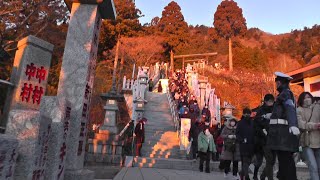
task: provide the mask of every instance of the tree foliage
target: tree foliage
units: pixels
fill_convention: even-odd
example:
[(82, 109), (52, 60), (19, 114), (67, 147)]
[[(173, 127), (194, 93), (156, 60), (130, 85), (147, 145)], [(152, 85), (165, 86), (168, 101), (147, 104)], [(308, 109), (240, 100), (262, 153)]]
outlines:
[(288, 54), (293, 58), (299, 59), (303, 59), (304, 63), (307, 63), (311, 61), (313, 57), (314, 57), (320, 54), (320, 25), (315, 25), (311, 28), (309, 28), (305, 27), (304, 30), (298, 31), (299, 30), (295, 30), (288, 36), (290, 37), (283, 38), (280, 42), (278, 46), (278, 50), (282, 53), (284, 53)]
[(159, 23), (159, 30), (164, 34), (162, 35), (166, 38), (165, 40), (166, 44), (165, 45), (167, 52), (171, 51), (172, 50), (177, 52), (182, 49), (185, 45), (187, 41), (188, 31), (188, 26), (184, 19), (184, 17), (182, 13), (181, 14), (181, 9), (179, 5), (174, 1), (172, 1), (166, 6), (162, 12), (162, 16)]
[(261, 71), (265, 72), (269, 70), (267, 70), (267, 65), (268, 59), (267, 55), (257, 47), (255, 48), (245, 47), (239, 48), (235, 48), (235, 57), (234, 64), (238, 67), (242, 69), (247, 69)]
[(142, 27), (139, 21), (139, 17), (143, 16), (140, 10), (136, 8), (135, 4), (133, 1), (123, 0), (114, 0), (117, 13), (117, 17), (116, 20), (109, 20), (103, 21), (102, 27), (101, 29), (99, 49), (100, 49), (100, 53), (103, 51), (112, 49), (115, 45), (118, 39), (119, 35), (126, 37), (130, 37), (137, 36), (142, 29)]
[(218, 6), (217, 10), (214, 15), (214, 23), (213, 23), (218, 35), (227, 39), (240, 35), (243, 35), (246, 31), (247, 29), (246, 24), (246, 20), (243, 15), (242, 12), (242, 8), (238, 7), (237, 3), (232, 0), (225, 0), (221, 2), (222, 3)]
[(50, 25), (60, 23), (66, 22), (68, 17), (68, 12), (62, 0), (30, 0), (26, 1), (16, 0), (9, 1), (0, 1), (0, 46), (8, 51), (15, 50), (16, 42), (28, 35), (34, 35), (39, 37), (41, 33), (45, 31)]

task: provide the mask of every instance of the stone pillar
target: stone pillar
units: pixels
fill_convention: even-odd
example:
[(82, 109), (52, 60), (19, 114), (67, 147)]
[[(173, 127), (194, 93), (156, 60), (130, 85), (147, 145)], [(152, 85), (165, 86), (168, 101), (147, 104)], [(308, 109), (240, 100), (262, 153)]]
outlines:
[(37, 179), (41, 180), (44, 179), (44, 176), (47, 159), (48, 145), (48, 138), (51, 132), (51, 120), (40, 116), (40, 111), (28, 110), (12, 110), (9, 114), (8, 124), (7, 127), (6, 134), (11, 135), (18, 139), (19, 143), (18, 152), (19, 156), (14, 176), (14, 179), (19, 180), (28, 180)]
[(112, 99), (108, 99), (105, 107), (104, 108), (106, 111), (104, 122), (102, 126), (101, 126), (99, 130), (99, 134), (117, 134), (118, 132), (118, 130), (116, 124), (117, 114), (118, 108), (118, 104), (117, 100)]
[(6, 104), (4, 108), (5, 116), (4, 114), (5, 120), (3, 126), (6, 125), (9, 112), (13, 109), (39, 110), (41, 98), (45, 94), (47, 83), (52, 54), (53, 49), (53, 45), (34, 36), (28, 36), (19, 41), (17, 46), (18, 50), (16, 52), (10, 81), (15, 87), (7, 94)]
[(202, 110), (205, 105), (205, 97), (206, 89), (206, 85), (208, 82), (208, 80), (199, 80), (200, 88), (199, 86), (200, 90), (200, 109)]
[(138, 77), (139, 84), (138, 82), (139, 86), (137, 88), (138, 92), (139, 90), (139, 95), (141, 95), (137, 98), (144, 100), (145, 98), (145, 94), (147, 86), (147, 82), (148, 84), (147, 79), (148, 79), (147, 75), (142, 75)]
[(18, 144), (18, 140), (15, 138), (14, 137), (3, 134), (0, 134), (0, 179), (13, 180), (13, 174), (15, 170), (17, 155)]
[(48, 145), (49, 143), (48, 156), (48, 162), (46, 167), (45, 178), (47, 180), (56, 180), (63, 179), (65, 170), (66, 153), (66, 149), (68, 145), (66, 141), (69, 133), (69, 130), (71, 107), (69, 102), (64, 102), (59, 104), (57, 97), (53, 97), (45, 96), (42, 100), (41, 110), (41, 115), (52, 120), (51, 128), (52, 132), (49, 138)]
[(65, 179), (82, 179), (87, 176), (87, 179), (93, 179), (94, 174), (90, 171), (83, 170), (84, 160), (84, 147), (86, 143), (86, 133), (89, 112), (89, 108), (93, 83), (94, 74), (96, 63), (98, 40), (101, 19), (98, 10), (98, 5), (90, 5), (77, 3), (73, 3), (65, 48), (58, 89), (58, 101), (60, 102), (69, 101), (72, 108), (70, 115), (70, 133), (67, 139), (67, 151)]
[(65, 179), (89, 180), (94, 178), (94, 173), (91, 171), (83, 169), (84, 161), (84, 149), (86, 142), (86, 132), (88, 120), (92, 89), (93, 87), (94, 74), (96, 66), (97, 51), (99, 39), (99, 34), (101, 22), (101, 18), (115, 18), (115, 14), (113, 1), (102, 0), (104, 1), (83, 1), (85, 4), (77, 3), (73, 3), (72, 6), (71, 15), (63, 59), (57, 96), (59, 102), (69, 101), (72, 108), (70, 113), (69, 136), (67, 137), (66, 166)]

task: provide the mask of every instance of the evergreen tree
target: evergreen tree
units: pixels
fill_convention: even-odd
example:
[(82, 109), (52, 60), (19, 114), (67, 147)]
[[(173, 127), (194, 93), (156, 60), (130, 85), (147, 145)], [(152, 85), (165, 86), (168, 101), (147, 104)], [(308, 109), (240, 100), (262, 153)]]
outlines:
[(176, 51), (177, 52), (183, 48), (187, 41), (188, 30), (188, 26), (184, 19), (184, 17), (182, 13), (181, 14), (181, 9), (179, 5), (176, 2), (172, 1), (165, 7), (162, 13), (162, 16), (159, 23), (159, 29), (163, 34), (166, 39), (165, 38), (166, 45), (165, 43), (166, 52), (172, 51)]
[(116, 44), (118, 40), (121, 36), (130, 37), (136, 36), (142, 29), (142, 27), (139, 21), (139, 19), (142, 15), (141, 11), (140, 10), (136, 8), (135, 4), (133, 1), (123, 0), (114, 0), (117, 13), (117, 16), (116, 20), (109, 20), (103, 21), (102, 27), (101, 30), (100, 41), (101, 39), (99, 46), (100, 52), (112, 49)]
[(229, 70), (231, 71), (233, 70), (232, 55), (232, 38), (239, 35), (243, 35), (246, 31), (247, 29), (246, 24), (246, 20), (243, 16), (241, 7), (238, 7), (237, 3), (232, 0), (225, 0), (221, 2), (222, 3), (218, 6), (217, 10), (214, 15), (214, 22), (213, 24), (218, 35), (229, 40)]

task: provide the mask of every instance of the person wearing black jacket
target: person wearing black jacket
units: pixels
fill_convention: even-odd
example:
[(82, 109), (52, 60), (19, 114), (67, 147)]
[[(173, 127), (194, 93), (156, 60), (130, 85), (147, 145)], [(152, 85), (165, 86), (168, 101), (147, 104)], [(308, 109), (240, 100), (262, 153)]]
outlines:
[(134, 131), (135, 140), (136, 148), (136, 156), (141, 156), (141, 152), (142, 144), (144, 143), (145, 137), (145, 130), (144, 126), (147, 121), (147, 119), (146, 118), (142, 118), (137, 124)]
[(258, 180), (258, 173), (259, 169), (262, 164), (263, 160), (264, 155), (265, 156), (266, 162), (266, 166), (263, 171), (262, 175), (260, 176), (260, 180), (264, 180), (268, 176), (268, 180), (272, 180), (273, 178), (273, 172), (272, 172), (275, 161), (275, 157), (270, 150), (265, 147), (267, 139), (267, 135), (269, 130), (269, 126), (270, 116), (272, 112), (274, 101), (274, 96), (271, 94), (266, 94), (264, 97), (264, 102), (262, 106), (257, 110), (257, 113), (253, 122), (254, 126), (254, 152), (256, 159), (254, 171), (254, 180)]
[(196, 122), (192, 124), (190, 130), (189, 129), (189, 134), (188, 139), (190, 143), (191, 139), (192, 139), (191, 149), (192, 153), (192, 157), (194, 161), (195, 160), (197, 159), (198, 145), (198, 136), (200, 133), (200, 132), (204, 130), (205, 126), (204, 122), (202, 122), (196, 121)]
[(236, 138), (240, 145), (241, 167), (242, 165), (241, 172), (241, 180), (250, 180), (249, 175), (249, 165), (251, 164), (251, 160), (254, 153), (254, 135), (253, 122), (251, 117), (251, 111), (248, 107), (243, 110), (243, 114), (241, 120), (238, 124), (236, 130)]

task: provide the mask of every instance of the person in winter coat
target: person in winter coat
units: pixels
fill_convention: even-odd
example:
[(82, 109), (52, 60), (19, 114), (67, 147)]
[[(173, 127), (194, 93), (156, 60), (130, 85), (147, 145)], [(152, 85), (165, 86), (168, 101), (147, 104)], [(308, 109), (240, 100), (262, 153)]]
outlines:
[(201, 114), (206, 116), (206, 122), (211, 122), (211, 114), (209, 108), (208, 110), (208, 105), (205, 104), (204, 108), (202, 110)]
[(250, 180), (249, 175), (249, 166), (251, 163), (252, 158), (254, 153), (254, 135), (253, 122), (251, 117), (251, 111), (248, 107), (243, 110), (243, 114), (240, 122), (238, 122), (236, 132), (236, 138), (240, 145), (241, 165), (242, 165), (241, 170), (241, 180)]
[(203, 132), (204, 126), (204, 122), (202, 125), (201, 122), (197, 121), (196, 122), (191, 124), (191, 127), (189, 131), (189, 135), (188, 137), (189, 143), (192, 139), (191, 147), (192, 155), (193, 160), (196, 160), (197, 159), (198, 145), (198, 135), (199, 135), (202, 130)]
[(209, 130), (210, 129), (206, 128), (199, 134), (198, 139), (198, 150), (200, 158), (200, 162), (199, 167), (200, 172), (203, 172), (203, 166), (204, 160), (206, 163), (206, 167), (205, 171), (206, 173), (210, 173), (210, 156), (211, 154), (216, 152), (216, 149), (213, 137), (209, 131)]
[(309, 169), (311, 180), (320, 180), (320, 104), (313, 104), (313, 96), (308, 92), (304, 92), (299, 95), (298, 101), (298, 106), (297, 111), (298, 125), (302, 133), (300, 137), (300, 144), (303, 149), (303, 155), (307, 163)]
[(279, 165), (279, 179), (284, 180), (297, 180), (296, 169), (293, 154), (299, 151), (299, 137), (300, 131), (298, 127), (298, 123), (294, 96), (289, 87), (290, 80), (294, 79), (286, 74), (279, 72), (274, 73), (276, 74), (275, 82), (279, 93), (275, 101), (273, 110), (270, 118), (269, 129), (266, 146), (270, 149), (277, 154)]
[(268, 180), (273, 180), (273, 168), (275, 161), (275, 156), (270, 150), (265, 147), (267, 139), (267, 135), (269, 130), (269, 126), (270, 116), (272, 112), (274, 101), (274, 96), (271, 94), (266, 94), (264, 97), (264, 101), (262, 106), (258, 109), (255, 117), (253, 122), (254, 128), (254, 152), (256, 159), (254, 171), (254, 180), (258, 180), (258, 173), (259, 169), (262, 164), (264, 156), (266, 160), (266, 165), (260, 177), (260, 180), (265, 180), (266, 177), (268, 177)]
[(223, 146), (223, 139), (219, 133), (218, 135), (215, 139), (215, 142), (217, 150), (216, 156), (216, 160), (219, 160), (222, 152)]
[(149, 85), (149, 92), (152, 92), (153, 88), (153, 82), (152, 78), (151, 78), (148, 83)]
[(223, 129), (221, 133), (221, 137), (222, 137), (224, 141), (224, 145), (222, 150), (221, 159), (222, 160), (223, 160), (224, 173), (224, 177), (227, 177), (229, 172), (230, 172), (230, 166), (232, 161), (233, 165), (233, 174), (234, 178), (237, 178), (238, 174), (238, 162), (240, 159), (240, 151), (238, 141), (237, 143), (236, 139), (237, 119), (232, 116), (229, 117), (227, 117), (227, 120)]
[(162, 93), (163, 89), (161, 83), (161, 81), (159, 81), (158, 88), (158, 93)]
[(141, 156), (141, 152), (142, 144), (144, 143), (145, 137), (145, 131), (144, 126), (147, 121), (147, 119), (146, 118), (142, 118), (137, 124), (134, 131), (136, 148), (136, 156)]

